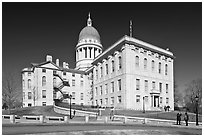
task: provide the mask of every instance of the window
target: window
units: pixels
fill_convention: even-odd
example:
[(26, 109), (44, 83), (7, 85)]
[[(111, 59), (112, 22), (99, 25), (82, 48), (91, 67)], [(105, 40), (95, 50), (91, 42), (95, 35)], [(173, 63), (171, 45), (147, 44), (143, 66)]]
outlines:
[(160, 104), (162, 104), (162, 97), (160, 97)]
[(140, 79), (136, 79), (136, 90), (140, 90)]
[(83, 80), (81, 80), (80, 86), (83, 87)]
[(159, 90), (161, 94), (162, 91), (162, 83), (159, 83)]
[(119, 79), (118, 82), (118, 91), (121, 91), (121, 79)]
[(166, 104), (170, 103), (169, 102), (169, 98), (166, 98)]
[(72, 73), (72, 77), (75, 77), (75, 73)]
[(32, 93), (30, 92), (28, 92), (28, 99), (32, 99)]
[(28, 79), (28, 89), (31, 89), (31, 81), (32, 80)]
[(28, 72), (28, 76), (31, 76), (31, 72)]
[(66, 72), (63, 72), (64, 77), (66, 74)]
[(53, 93), (53, 99), (56, 99), (57, 95), (55, 91)]
[(136, 95), (136, 101), (137, 103), (140, 102), (140, 95)]
[(105, 84), (105, 94), (108, 94), (108, 84)]
[(119, 69), (123, 68), (122, 67), (122, 60), (120, 55), (119, 57)]
[(118, 103), (121, 103), (122, 102), (121, 97), (122, 96), (118, 96)]
[(53, 78), (53, 86), (56, 86), (56, 78)]
[(101, 98), (100, 100), (100, 104), (102, 107), (102, 103), (103, 103)]
[(169, 74), (168, 73), (168, 65), (166, 63), (165, 68), (165, 75)]
[(72, 80), (72, 86), (75, 86), (75, 80)]
[(25, 92), (23, 92), (23, 99), (25, 99)]
[(28, 107), (31, 107), (33, 105), (30, 103), (28, 103)]
[(155, 63), (153, 59), (152, 61), (152, 71), (154, 71), (155, 67)]
[(42, 98), (46, 98), (46, 90), (42, 90)]
[(168, 93), (168, 84), (166, 84), (166, 93)]
[(42, 106), (46, 106), (46, 102), (42, 102)]
[(148, 59), (144, 58), (144, 69), (147, 69), (147, 60)]
[(103, 77), (103, 69), (101, 65), (101, 77)]
[(43, 68), (42, 71), (44, 73), (46, 73), (46, 69)]
[(155, 81), (152, 81), (152, 89), (155, 89), (156, 87)]
[(23, 80), (22, 82), (23, 90), (25, 87), (25, 80)]
[(95, 100), (96, 105), (98, 106), (98, 102), (99, 101)]
[(105, 105), (109, 104), (108, 103), (108, 98), (105, 98)]
[(114, 82), (111, 82), (111, 93), (115, 92), (114, 91)]
[(102, 95), (102, 86), (100, 86), (100, 95)]
[(114, 103), (114, 97), (111, 97), (111, 105), (115, 104)]
[(75, 99), (75, 92), (72, 92), (72, 99)]
[(139, 56), (136, 56), (135, 60), (136, 66), (137, 67), (139, 67)]
[(98, 88), (96, 86), (95, 91), (97, 97), (98, 94)]
[(80, 77), (83, 78), (83, 74), (81, 74)]
[(96, 79), (98, 79), (98, 70), (96, 68)]
[(81, 100), (83, 100), (83, 93), (81, 93)]
[(112, 60), (112, 72), (114, 72), (114, 60)]
[(108, 75), (108, 64), (106, 64), (106, 75)]
[(161, 73), (161, 63), (159, 61), (159, 68), (158, 69), (160, 75)]
[(145, 80), (145, 92), (148, 92), (148, 80)]
[(44, 75), (42, 78), (42, 86), (45, 86), (46, 84), (46, 77)]

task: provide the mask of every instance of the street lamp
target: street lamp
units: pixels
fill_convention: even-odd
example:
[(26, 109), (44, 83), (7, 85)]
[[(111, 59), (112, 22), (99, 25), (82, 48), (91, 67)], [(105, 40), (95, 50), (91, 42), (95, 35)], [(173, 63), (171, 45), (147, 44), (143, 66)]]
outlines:
[(195, 99), (196, 103), (196, 126), (200, 125), (198, 123), (198, 103), (199, 97), (196, 95)]
[(143, 97), (143, 113), (145, 113), (145, 97)]
[(69, 97), (70, 101), (70, 119), (72, 119), (71, 114), (71, 103), (72, 95), (70, 93)]

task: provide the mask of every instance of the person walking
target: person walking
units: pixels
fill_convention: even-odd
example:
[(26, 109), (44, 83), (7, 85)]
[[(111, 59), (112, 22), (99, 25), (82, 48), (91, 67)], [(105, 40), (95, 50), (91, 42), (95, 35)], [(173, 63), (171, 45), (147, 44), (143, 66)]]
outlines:
[(184, 121), (186, 122), (186, 126), (188, 126), (188, 123), (189, 117), (187, 113), (187, 111), (184, 116)]

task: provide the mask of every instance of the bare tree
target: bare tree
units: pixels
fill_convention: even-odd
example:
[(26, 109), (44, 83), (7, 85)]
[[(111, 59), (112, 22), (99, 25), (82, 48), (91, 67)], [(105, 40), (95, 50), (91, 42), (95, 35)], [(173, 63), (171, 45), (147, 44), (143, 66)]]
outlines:
[(17, 81), (17, 77), (14, 74), (10, 73), (3, 73), (2, 76), (2, 101), (7, 104), (9, 111), (10, 114), (10, 109), (14, 107), (15, 107), (15, 102), (17, 102), (22, 101), (22, 97), (21, 86), (19, 81)]
[(202, 79), (198, 79), (191, 81), (191, 83), (187, 85), (187, 87), (184, 92), (185, 95), (184, 98), (186, 106), (190, 111), (194, 112), (196, 107), (196, 103), (195, 98), (197, 95), (199, 99), (198, 102), (199, 106), (202, 107)]
[(183, 101), (182, 94), (178, 89), (178, 87), (176, 83), (174, 81), (174, 103), (176, 107), (178, 107), (180, 103), (181, 105)]
[(37, 93), (36, 87), (33, 87), (32, 92), (32, 97), (34, 104), (35, 107), (37, 105), (35, 104), (39, 97)]

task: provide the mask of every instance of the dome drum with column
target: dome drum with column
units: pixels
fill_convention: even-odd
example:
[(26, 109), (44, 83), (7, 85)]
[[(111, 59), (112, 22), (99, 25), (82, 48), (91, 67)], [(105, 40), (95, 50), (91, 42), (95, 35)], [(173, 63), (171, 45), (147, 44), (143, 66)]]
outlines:
[(76, 47), (76, 69), (82, 70), (86, 70), (90, 66), (93, 61), (93, 59), (101, 53), (102, 53), (102, 48), (103, 48), (101, 44), (100, 37), (100, 36), (97, 30), (92, 26), (92, 22), (89, 13), (89, 17), (87, 21), (87, 26), (81, 30), (80, 34), (79, 35), (78, 45), (77, 43)]

